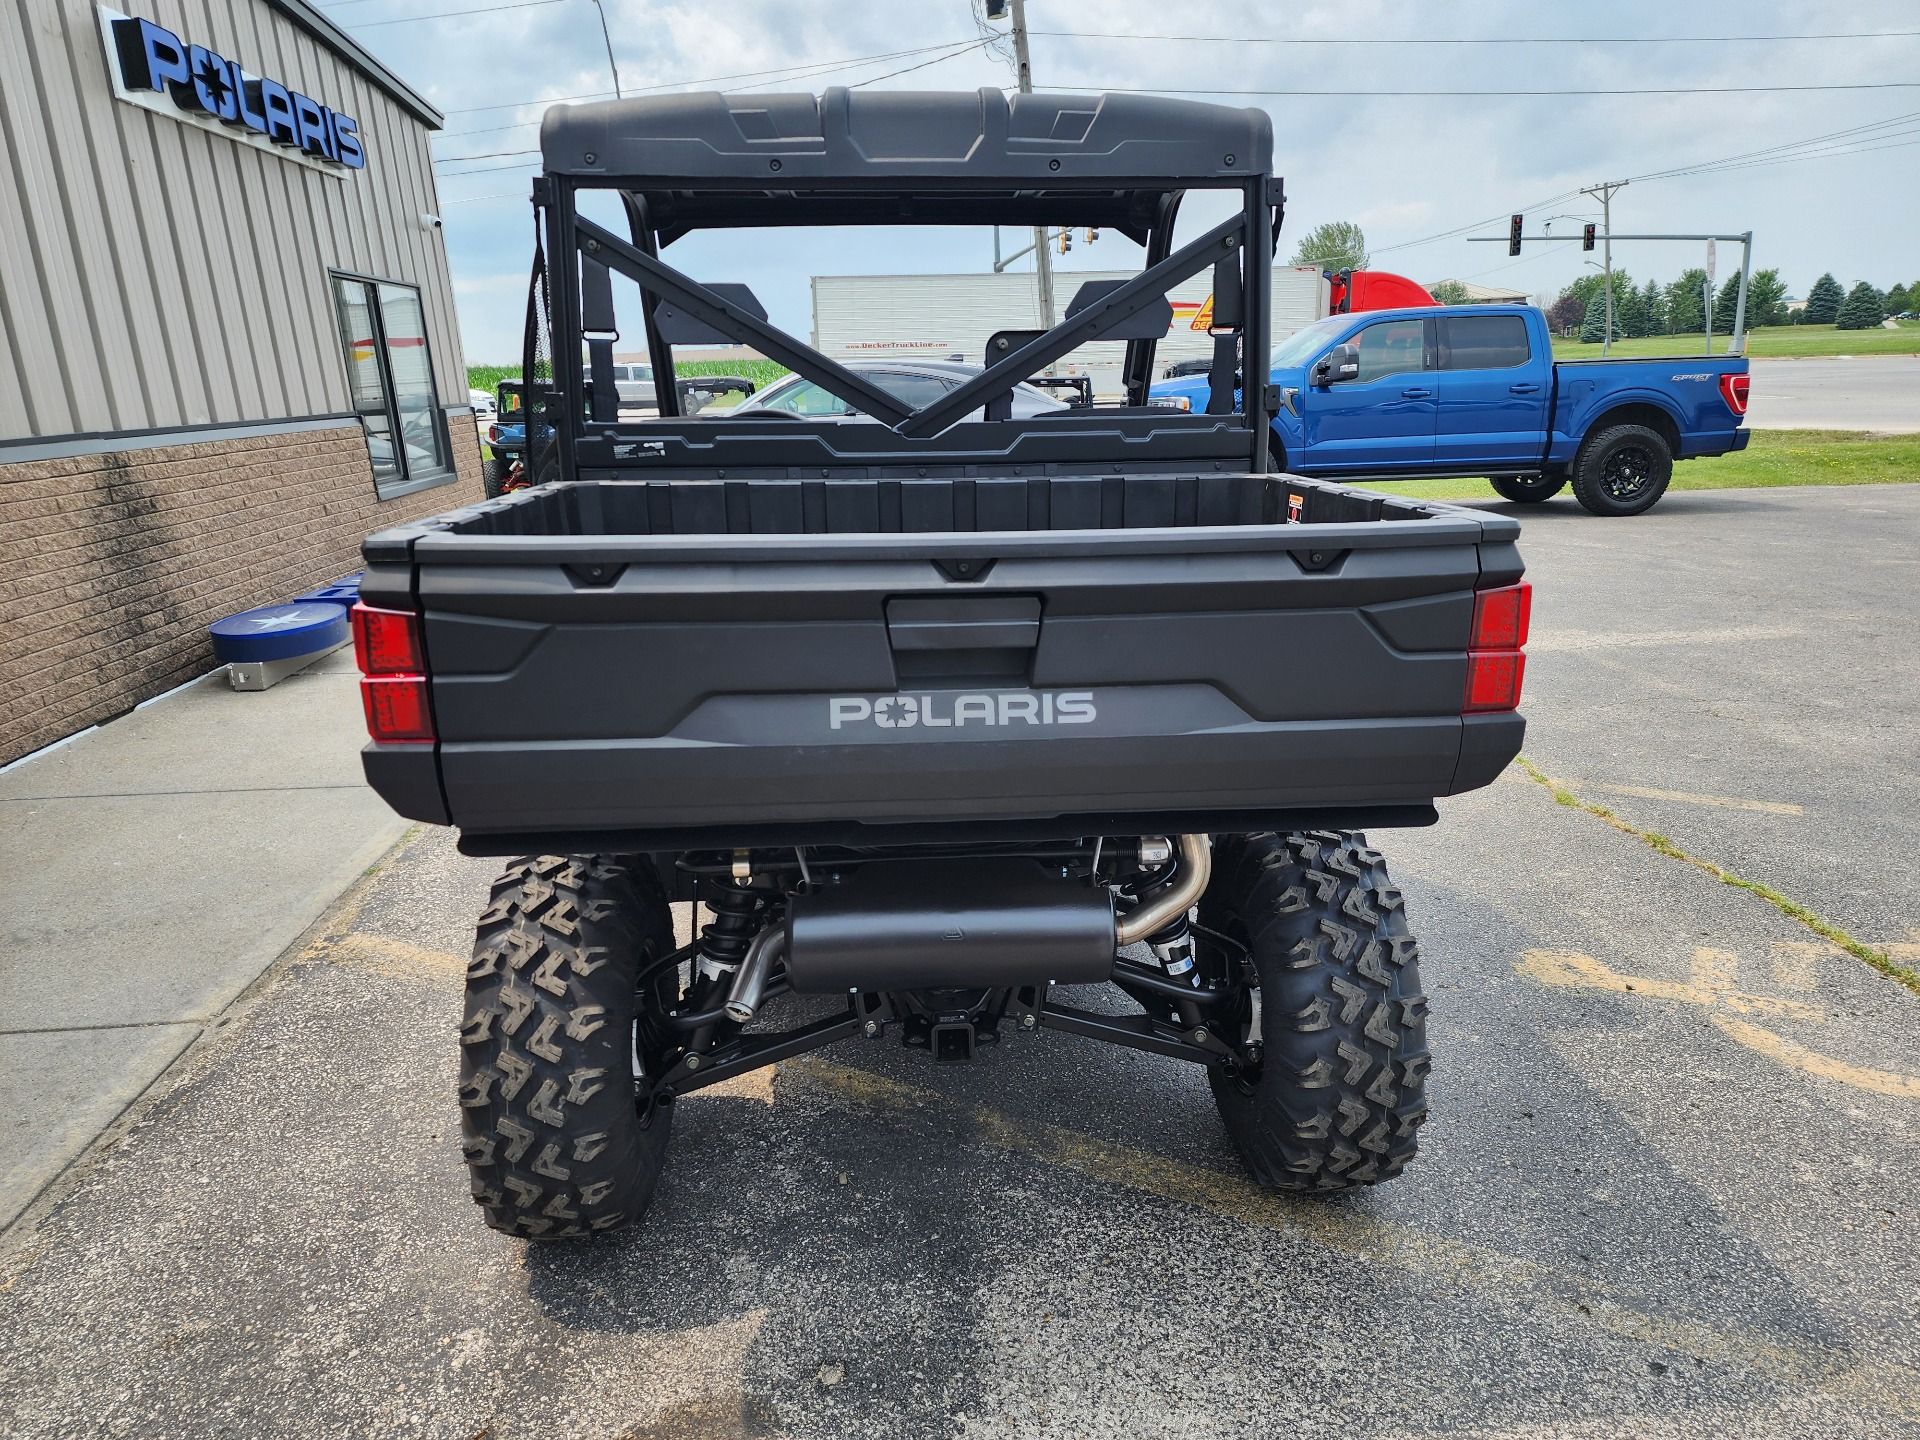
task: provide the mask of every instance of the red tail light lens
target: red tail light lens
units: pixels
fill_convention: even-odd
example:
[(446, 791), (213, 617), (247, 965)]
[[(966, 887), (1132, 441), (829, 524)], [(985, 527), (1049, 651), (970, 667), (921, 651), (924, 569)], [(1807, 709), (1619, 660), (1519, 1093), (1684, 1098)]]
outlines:
[(435, 739), (428, 692), (418, 614), (355, 603), (350, 615), (357, 663), (362, 673), (361, 688), (369, 735), (377, 742), (430, 742)]
[(360, 683), (369, 734), (377, 742), (432, 742), (435, 737), (428, 701), (427, 678), (417, 675), (364, 677)]
[(1470, 652), (1468, 656), (1467, 689), (1464, 709), (1468, 712), (1503, 711), (1517, 709), (1520, 699), (1525, 663), (1524, 651)]
[(1525, 666), (1524, 646), (1530, 629), (1531, 585), (1525, 582), (1476, 592), (1467, 664), (1466, 691), (1463, 708), (1467, 712), (1509, 711), (1519, 706)]
[(365, 676), (418, 674), (424, 671), (417, 615), (411, 612), (382, 609), (356, 602), (351, 612), (352, 630), (358, 667)]
[(1474, 650), (1519, 649), (1525, 645), (1529, 629), (1531, 602), (1531, 584), (1523, 581), (1518, 584), (1481, 591), (1476, 594), (1470, 648)]
[(1723, 399), (1731, 413), (1738, 417), (1747, 414), (1751, 377), (1747, 374), (1722, 374), (1719, 378), (1719, 389)]

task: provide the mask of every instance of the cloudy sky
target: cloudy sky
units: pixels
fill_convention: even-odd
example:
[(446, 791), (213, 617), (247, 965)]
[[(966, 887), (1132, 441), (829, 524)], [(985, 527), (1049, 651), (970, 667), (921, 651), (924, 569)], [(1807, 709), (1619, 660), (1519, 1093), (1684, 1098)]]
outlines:
[[(1778, 266), (1792, 294), (1802, 294), (1822, 270), (1881, 286), (1920, 279), (1920, 5), (1910, 0), (1618, 0), (1580, 6), (1523, 0), (1293, 0), (1028, 0), (1036, 88), (1259, 92), (1212, 97), (1271, 111), (1289, 203), (1281, 255), (1316, 222), (1350, 218), (1364, 226), (1377, 265), (1422, 279), (1467, 278), (1550, 295), (1581, 271), (1578, 243), (1530, 247), (1519, 260), (1462, 236), (1503, 232), (1507, 212), (1532, 206), (1529, 223), (1594, 210), (1579, 186), (1729, 160), (1699, 173), (1638, 180), (1614, 200), (1615, 231), (1755, 231), (1755, 267)], [(446, 132), (435, 139), (440, 195), (469, 362), (509, 361), (516, 353), (531, 228), (526, 198), (540, 111), (553, 99), (611, 94), (612, 82), (592, 0), (547, 0), (476, 14), (512, 0), (319, 0), (322, 9), (447, 113)], [(920, 90), (1012, 85), (1009, 49), (981, 44), (977, 0), (604, 0), (624, 88), (816, 90), (845, 83)], [(776, 322), (804, 336), (810, 326), (809, 275), (988, 269), (990, 236), (888, 232), (690, 237), (669, 257), (700, 280), (750, 279)], [(1701, 259), (1697, 245), (1620, 245), (1614, 258), (1635, 277), (1668, 279)], [(1139, 252), (1116, 236), (1071, 254), (1068, 268), (1131, 267)], [(1552, 227), (1577, 236), (1578, 217)]]

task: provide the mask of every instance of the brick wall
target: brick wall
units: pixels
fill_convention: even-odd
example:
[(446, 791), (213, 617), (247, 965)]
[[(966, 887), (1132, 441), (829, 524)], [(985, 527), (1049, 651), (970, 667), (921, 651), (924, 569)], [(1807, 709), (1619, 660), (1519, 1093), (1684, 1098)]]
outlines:
[(365, 439), (357, 426), (0, 465), (0, 764), (39, 748), (213, 668), (207, 624), (227, 614), (289, 597), (359, 568), (358, 542), (369, 531), (471, 502), (480, 496), (480, 458), (474, 426), (449, 417), (459, 480), (383, 503), (376, 498)]

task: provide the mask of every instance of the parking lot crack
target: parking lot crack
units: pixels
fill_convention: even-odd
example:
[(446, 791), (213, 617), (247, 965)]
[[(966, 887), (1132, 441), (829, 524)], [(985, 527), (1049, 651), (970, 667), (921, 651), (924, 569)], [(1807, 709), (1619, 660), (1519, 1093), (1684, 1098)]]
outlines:
[(1585, 799), (1521, 755), (1513, 763), (1527, 777), (1547, 790), (1559, 805), (1584, 812), (1667, 857), (1696, 868), (1721, 883), (1751, 893), (1833, 945), (1869, 965), (1915, 994), (1920, 996), (1920, 971), (1900, 962), (1885, 950), (1860, 942), (1841, 927), (1765, 883), (1742, 876), (1713, 861), (1689, 853), (1663, 834), (1637, 826), (1606, 807)]

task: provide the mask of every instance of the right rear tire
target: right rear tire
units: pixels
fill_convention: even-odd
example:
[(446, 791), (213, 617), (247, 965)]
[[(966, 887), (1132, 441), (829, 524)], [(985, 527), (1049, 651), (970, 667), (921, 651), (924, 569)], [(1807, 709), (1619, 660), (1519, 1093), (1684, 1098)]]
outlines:
[(1391, 1179), (1413, 1158), (1426, 1112), (1425, 1083), (1429, 1062), (1416, 943), (1409, 932), (1400, 891), (1392, 884), (1381, 856), (1355, 833), (1309, 832), (1218, 837), (1213, 878), (1201, 903), (1201, 924), (1244, 949), (1258, 989), (1235, 1020), (1234, 1040), (1258, 1044), (1254, 1064), (1209, 1070), (1213, 1093), (1229, 1136), (1257, 1181), (1288, 1191), (1334, 1191)]
[(637, 1106), (636, 1060), (651, 1051), (645, 1023), (636, 1031), (636, 981), (645, 965), (673, 950), (671, 911), (653, 876), (612, 856), (533, 856), (512, 863), (492, 889), (492, 902), (478, 923), (461, 1038), (462, 1141), (476, 1201), (493, 1229), (530, 1238), (575, 1237), (637, 1221), (648, 1206), (659, 1179), (668, 1140), (670, 1105)]

